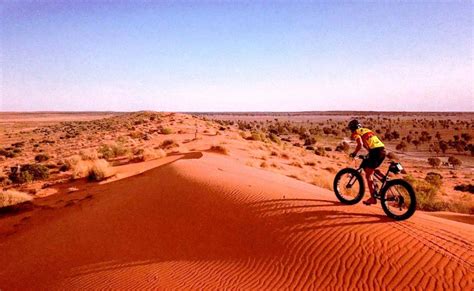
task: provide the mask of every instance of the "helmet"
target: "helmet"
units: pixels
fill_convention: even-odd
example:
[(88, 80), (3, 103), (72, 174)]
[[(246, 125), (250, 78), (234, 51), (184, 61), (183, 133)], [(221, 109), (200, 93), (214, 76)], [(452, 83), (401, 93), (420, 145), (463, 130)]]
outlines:
[(355, 131), (357, 129), (361, 127), (361, 125), (358, 120), (354, 119), (349, 122), (348, 127), (351, 131)]

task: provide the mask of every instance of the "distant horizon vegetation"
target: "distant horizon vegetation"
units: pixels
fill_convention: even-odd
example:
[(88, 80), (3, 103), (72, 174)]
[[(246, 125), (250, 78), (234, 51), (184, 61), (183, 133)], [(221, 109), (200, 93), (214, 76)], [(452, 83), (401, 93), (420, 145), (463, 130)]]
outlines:
[(448, 113), (459, 114), (467, 114), (474, 113), (474, 111), (452, 111), (454, 110), (446, 111), (403, 111), (397, 110), (393, 111), (385, 110), (318, 110), (292, 111), (178, 111), (143, 109), (145, 110), (117, 111), (119, 110), (80, 110), (76, 111), (72, 110), (50, 110), (30, 111), (26, 110), (24, 111), (16, 111), (0, 110), (0, 113), (14, 113), (37, 114), (48, 114), (75, 113), (79, 114), (84, 113), (122, 113), (145, 112), (151, 111), (152, 112), (167, 112), (189, 114), (226, 114), (230, 115), (255, 114), (299, 114), (303, 115), (320, 114), (338, 114), (351, 113), (358, 114), (363, 113), (367, 114), (390, 113), (395, 114), (412, 113), (435, 114), (443, 113), (444, 114)]

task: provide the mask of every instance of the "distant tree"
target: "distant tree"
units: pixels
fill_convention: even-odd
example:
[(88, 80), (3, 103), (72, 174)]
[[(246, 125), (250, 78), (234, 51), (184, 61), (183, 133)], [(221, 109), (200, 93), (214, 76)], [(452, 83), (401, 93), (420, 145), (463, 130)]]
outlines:
[(428, 158), (428, 161), (429, 165), (435, 168), (438, 168), (441, 164), (441, 159), (440, 159), (436, 157), (432, 157)]
[(404, 141), (400, 142), (398, 145), (397, 143), (396, 150), (398, 150), (405, 151), (407, 148), (407, 144)]
[(461, 137), (464, 141), (469, 142), (473, 139), (472, 138), (471, 134), (467, 133), (463, 133), (462, 135), (461, 133)]
[(453, 156), (452, 156), (448, 158), (448, 163), (450, 164), (455, 168), (456, 168), (462, 165), (462, 161), (459, 159)]
[(435, 154), (439, 154), (439, 153), (441, 150), (438, 143), (433, 143), (435, 144), (431, 144), (430, 147), (430, 151), (437, 153)]
[(420, 140), (413, 140), (412, 142), (414, 146), (415, 144), (416, 149), (418, 149), (418, 147), (420, 144)]
[(445, 154), (448, 148), (448, 143), (444, 142), (446, 141), (440, 140), (439, 142), (439, 146), (443, 154)]

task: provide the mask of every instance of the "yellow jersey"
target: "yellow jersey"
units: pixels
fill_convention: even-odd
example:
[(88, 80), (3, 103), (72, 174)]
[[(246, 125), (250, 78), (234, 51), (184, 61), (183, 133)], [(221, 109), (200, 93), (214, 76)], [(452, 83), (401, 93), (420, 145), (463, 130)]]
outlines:
[(373, 149), (378, 148), (384, 147), (384, 145), (380, 140), (374, 133), (374, 132), (369, 129), (365, 128), (358, 128), (352, 133), (351, 138), (355, 140), (357, 137), (361, 137), (364, 147), (369, 150)]

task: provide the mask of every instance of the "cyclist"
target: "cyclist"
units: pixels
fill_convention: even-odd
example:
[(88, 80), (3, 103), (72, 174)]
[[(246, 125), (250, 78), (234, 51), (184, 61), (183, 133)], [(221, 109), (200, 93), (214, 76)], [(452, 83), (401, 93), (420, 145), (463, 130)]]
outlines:
[(384, 145), (371, 129), (363, 128), (359, 121), (354, 119), (349, 122), (348, 127), (352, 133), (351, 138), (357, 142), (357, 146), (353, 153), (350, 154), (350, 157), (354, 158), (362, 147), (366, 148), (368, 152), (368, 157), (362, 161), (361, 166), (364, 170), (371, 197), (364, 202), (364, 204), (369, 205), (377, 203), (375, 196), (376, 193), (374, 189), (373, 176), (374, 172), (378, 177), (383, 177), (383, 173), (378, 168), (384, 161), (386, 154)]

